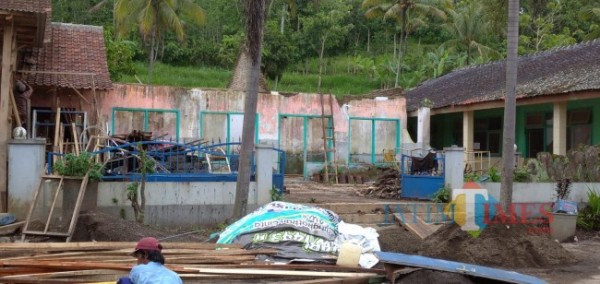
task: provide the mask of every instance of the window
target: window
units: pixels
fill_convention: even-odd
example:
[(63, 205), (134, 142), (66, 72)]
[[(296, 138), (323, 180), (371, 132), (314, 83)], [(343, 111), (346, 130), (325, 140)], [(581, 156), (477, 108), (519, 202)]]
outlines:
[(481, 118), (475, 119), (474, 124), (475, 124), (474, 135), (474, 150), (485, 151), (489, 151), (493, 155), (497, 155), (501, 154), (502, 144), (502, 117), (498, 116), (498, 117)]
[(552, 151), (553, 145), (552, 121), (553, 113), (536, 112), (534, 113), (530, 113), (526, 115), (525, 125), (526, 147), (525, 152), (526, 150), (525, 156), (531, 158), (536, 157), (538, 152), (548, 152)]
[(152, 109), (130, 108), (113, 108), (112, 134), (127, 134), (134, 130), (139, 130), (148, 132), (152, 132), (153, 137), (159, 137), (162, 139), (179, 139), (179, 122), (180, 118), (178, 110)]
[(568, 150), (579, 147), (581, 145), (592, 145), (592, 110), (588, 108), (584, 109), (580, 109), (572, 110), (568, 112), (567, 129), (567, 148)]

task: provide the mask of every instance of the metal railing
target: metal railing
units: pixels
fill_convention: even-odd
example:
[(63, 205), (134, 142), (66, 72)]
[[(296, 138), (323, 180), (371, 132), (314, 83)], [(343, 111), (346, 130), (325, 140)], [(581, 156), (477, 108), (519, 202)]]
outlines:
[[(180, 143), (170, 140), (147, 141), (124, 143), (117, 145), (111, 143), (97, 151), (91, 153), (95, 160), (104, 165), (103, 181), (136, 180), (141, 179), (141, 161), (142, 151), (146, 152), (146, 157), (154, 163), (154, 172), (145, 174), (148, 181), (232, 181), (236, 180), (239, 163), (240, 142), (208, 144), (188, 143)], [(285, 152), (279, 149), (273, 148), (277, 155), (277, 160), (274, 166), (274, 182), (276, 174), (282, 182), (277, 188), (283, 189), (283, 180), (285, 160)], [(47, 173), (52, 174), (54, 170), (54, 162), (64, 158), (67, 154), (48, 152), (47, 157), (48, 166)], [(251, 172), (253, 177), (256, 166), (253, 159), (251, 166)]]

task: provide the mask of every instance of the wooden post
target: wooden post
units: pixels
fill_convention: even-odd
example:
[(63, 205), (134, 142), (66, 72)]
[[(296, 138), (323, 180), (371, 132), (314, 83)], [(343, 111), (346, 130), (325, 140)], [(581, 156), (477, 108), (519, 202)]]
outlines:
[(13, 21), (3, 23), (4, 27), (2, 57), (1, 83), (0, 88), (0, 212), (5, 212), (8, 210), (7, 205), (8, 199), (7, 189), (8, 167), (8, 140), (10, 139), (11, 127), (9, 117), (10, 112), (9, 93), (9, 89), (11, 85), (11, 75), (13, 71), (11, 64), (14, 54), (12, 49), (14, 36), (13, 35), (14, 32)]
[(22, 126), (22, 123), (20, 119), (20, 114), (19, 114), (15, 99), (14, 94), (12, 91), (12, 87), (9, 88), (9, 93), (10, 93), (9, 97), (11, 101), (12, 110), (16, 123), (17, 127)]

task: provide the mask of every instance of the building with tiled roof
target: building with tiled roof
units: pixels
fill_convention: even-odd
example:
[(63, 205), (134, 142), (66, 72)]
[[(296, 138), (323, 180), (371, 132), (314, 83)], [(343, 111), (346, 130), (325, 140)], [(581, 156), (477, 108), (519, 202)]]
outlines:
[(33, 53), (36, 63), (31, 65), (29, 69), (33, 73), (28, 73), (26, 79), (30, 84), (40, 86), (86, 89), (95, 89), (106, 90), (112, 87), (108, 67), (102, 27), (94, 26), (59, 23), (52, 23), (51, 28), (52, 40), (41, 48), (34, 49)]
[[(525, 56), (519, 58), (518, 69), (516, 128), (516, 143), (521, 154), (527, 157), (534, 157), (539, 152), (551, 152), (555, 154), (566, 154), (567, 150), (576, 148), (582, 144), (600, 144), (600, 40), (592, 41)], [(468, 151), (483, 151), (499, 157), (502, 151), (503, 114), (505, 90), (505, 60), (457, 70), (441, 77), (427, 81), (411, 90), (404, 93), (407, 101), (407, 111), (409, 115), (409, 129), (415, 129), (417, 110), (425, 99), (431, 107), (431, 144), (437, 148), (447, 147), (454, 144), (465, 147)]]

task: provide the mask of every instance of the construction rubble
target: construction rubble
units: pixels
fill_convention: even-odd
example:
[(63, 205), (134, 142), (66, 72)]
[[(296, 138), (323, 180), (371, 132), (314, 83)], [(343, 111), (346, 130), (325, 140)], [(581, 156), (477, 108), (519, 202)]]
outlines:
[(384, 171), (377, 179), (374, 184), (366, 188), (361, 189), (356, 193), (360, 196), (363, 196), (375, 198), (386, 199), (400, 199), (401, 189), (401, 177), (400, 173), (397, 169), (389, 168)]
[[(167, 266), (181, 276), (185, 283), (203, 282), (208, 283), (218, 283), (220, 279), (225, 282), (233, 280), (248, 281), (254, 280), (269, 281), (314, 281), (350, 278), (356, 283), (367, 283), (371, 280), (384, 278), (384, 270), (371, 268), (379, 262), (373, 252), (380, 251), (375, 229), (344, 223), (337, 214), (327, 209), (284, 202), (273, 202), (263, 206), (227, 227), (219, 236), (217, 243), (195, 242), (164, 242), (162, 251)], [(136, 242), (44, 242), (34, 243), (26, 242), (0, 243), (0, 283), (82, 283), (115, 282), (119, 277), (126, 276), (137, 260), (130, 255)], [(338, 255), (348, 246), (360, 248), (351, 255), (347, 252), (344, 260), (355, 259), (350, 262), (337, 263)]]

